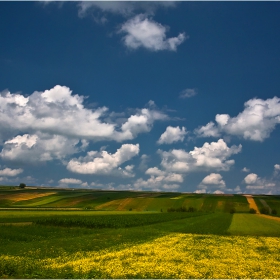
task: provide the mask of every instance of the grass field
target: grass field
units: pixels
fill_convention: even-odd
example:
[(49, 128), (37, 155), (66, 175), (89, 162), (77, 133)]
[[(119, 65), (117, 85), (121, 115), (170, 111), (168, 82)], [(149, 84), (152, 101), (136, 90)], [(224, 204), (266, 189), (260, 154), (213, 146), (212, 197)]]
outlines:
[[(9, 193), (15, 197), (9, 205), (15, 207), (25, 206), (44, 207), (51, 204), (56, 210), (0, 210), (0, 278), (40, 279), (97, 278), (115, 278), (170, 279), (175, 278), (218, 279), (241, 278), (245, 279), (259, 278), (280, 278), (280, 220), (267, 219), (267, 215), (249, 214), (249, 205), (245, 196), (225, 196), (166, 193), (111, 192), (63, 191), (44, 190), (44, 195), (34, 197), (36, 190), (11, 192)], [(166, 208), (171, 207), (177, 208), (182, 206), (196, 208), (196, 212), (181, 212), (167, 213)], [(75, 205), (81, 210), (76, 211), (59, 209)], [(3, 193), (9, 198), (6, 190), (0, 189), (0, 200)], [(236, 214), (228, 214), (231, 208), (236, 210)], [(18, 197), (31, 197), (20, 201)], [(95, 210), (82, 210), (88, 207)], [(267, 203), (276, 200), (271, 198)]]

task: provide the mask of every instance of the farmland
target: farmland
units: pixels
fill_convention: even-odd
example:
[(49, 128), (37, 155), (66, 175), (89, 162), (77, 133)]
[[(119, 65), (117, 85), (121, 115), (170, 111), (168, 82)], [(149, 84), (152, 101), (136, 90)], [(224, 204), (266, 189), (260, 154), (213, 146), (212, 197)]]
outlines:
[[(276, 215), (272, 216), (249, 213), (249, 204), (245, 196), (237, 195), (232, 196), (173, 193), (92, 191), (84, 190), (29, 190), (1, 189), (0, 194), (1, 209), (0, 214), (0, 278), (50, 278), (54, 279), (81, 278), (212, 278), (279, 278), (280, 272), (280, 222)], [(271, 208), (277, 208), (278, 197), (261, 196)], [(177, 211), (191, 207), (196, 211)], [(260, 202), (258, 197), (253, 197), (258, 206)], [(175, 212), (167, 212), (172, 207)], [(232, 209), (236, 210), (234, 214), (230, 214)]]

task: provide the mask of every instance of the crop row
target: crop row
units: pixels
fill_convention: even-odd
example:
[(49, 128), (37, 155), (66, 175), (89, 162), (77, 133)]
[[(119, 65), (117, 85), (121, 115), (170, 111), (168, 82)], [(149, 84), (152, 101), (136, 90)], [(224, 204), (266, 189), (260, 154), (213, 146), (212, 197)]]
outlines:
[(90, 216), (92, 217), (84, 216), (72, 216), (64, 217), (60, 216), (48, 218), (39, 219), (35, 222), (36, 224), (45, 225), (59, 226), (68, 227), (76, 227), (99, 228), (122, 228), (129, 227), (140, 226), (181, 219), (198, 216), (202, 215), (202, 213), (157, 213), (141, 215), (140, 214), (130, 215), (114, 215)]

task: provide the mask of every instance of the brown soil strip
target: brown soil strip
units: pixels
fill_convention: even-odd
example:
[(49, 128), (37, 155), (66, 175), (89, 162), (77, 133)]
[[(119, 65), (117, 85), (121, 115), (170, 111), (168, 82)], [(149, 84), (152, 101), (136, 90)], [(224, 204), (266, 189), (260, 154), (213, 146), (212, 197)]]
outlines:
[(117, 210), (127, 210), (127, 206), (133, 201), (133, 198), (128, 198), (124, 199), (118, 207)]
[(30, 225), (33, 223), (31, 222), (17, 222), (13, 223), (0, 223), (0, 225), (6, 225), (21, 226)]
[(121, 202), (121, 200), (113, 200), (102, 204), (95, 207), (95, 210), (101, 210), (105, 209), (105, 210), (109, 208), (114, 208), (115, 211), (116, 209)]
[(260, 214), (260, 212), (255, 202), (253, 197), (251, 196), (253, 195), (243, 195), (246, 197), (249, 204), (249, 207), (253, 209), (255, 209), (257, 214)]
[(280, 222), (280, 217), (270, 216), (271, 215), (260, 214), (260, 216), (265, 218), (275, 220)]

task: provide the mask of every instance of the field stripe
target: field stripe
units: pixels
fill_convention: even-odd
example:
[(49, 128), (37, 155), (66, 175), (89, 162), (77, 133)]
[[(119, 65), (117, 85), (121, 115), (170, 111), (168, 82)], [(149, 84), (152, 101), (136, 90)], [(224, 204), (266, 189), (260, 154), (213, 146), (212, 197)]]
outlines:
[(260, 216), (265, 218), (275, 220), (275, 221), (279, 221), (280, 223), (280, 217), (270, 216), (271, 215), (260, 214)]
[(6, 225), (21, 226), (30, 225), (33, 223), (31, 222), (16, 222), (12, 223), (0, 223), (0, 225)]
[(269, 212), (270, 215), (272, 211), (272, 210), (265, 200), (261, 199), (260, 198), (260, 202), (264, 205), (263, 206), (268, 208)]
[(253, 195), (243, 195), (246, 197), (249, 204), (249, 207), (253, 209), (255, 209), (257, 214), (260, 214), (260, 212), (257, 206), (253, 197), (251, 196)]

